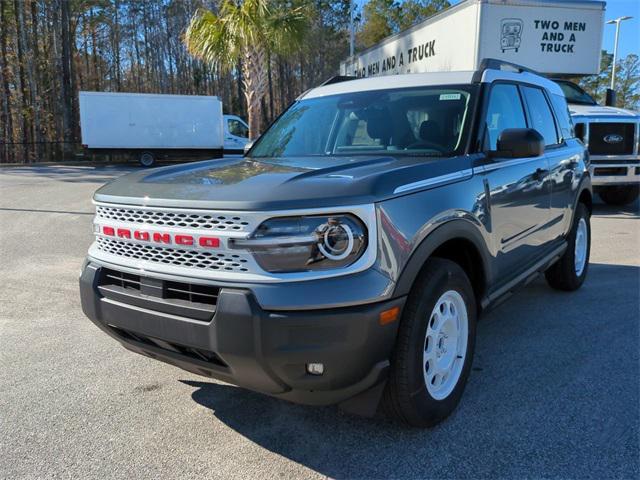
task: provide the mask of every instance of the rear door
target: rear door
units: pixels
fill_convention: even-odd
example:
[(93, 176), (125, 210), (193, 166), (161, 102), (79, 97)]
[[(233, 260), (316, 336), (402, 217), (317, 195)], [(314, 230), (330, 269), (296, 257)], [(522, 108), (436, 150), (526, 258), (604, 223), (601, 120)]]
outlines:
[[(550, 191), (546, 178), (549, 170), (546, 156), (542, 155), (537, 157), (513, 159), (509, 158), (497, 158), (487, 159), (484, 164), (475, 170), (483, 179), (488, 210), (490, 214), (490, 229), (496, 263), (496, 273), (501, 280), (505, 282), (519, 274), (540, 257), (541, 247), (549, 240), (545, 227), (549, 219), (550, 199)], [(495, 150), (500, 133), (506, 129), (530, 127), (522, 97), (517, 84), (499, 82), (492, 85), (485, 113), (485, 127), (484, 151)]]
[(545, 92), (548, 105), (552, 107), (556, 121), (557, 139), (556, 144), (547, 146), (545, 152), (549, 162), (550, 169), (549, 180), (551, 187), (550, 235), (555, 238), (564, 236), (571, 226), (576, 192), (581, 175), (582, 160), (585, 153), (584, 146), (575, 140), (571, 118), (566, 101), (564, 97), (550, 92)]

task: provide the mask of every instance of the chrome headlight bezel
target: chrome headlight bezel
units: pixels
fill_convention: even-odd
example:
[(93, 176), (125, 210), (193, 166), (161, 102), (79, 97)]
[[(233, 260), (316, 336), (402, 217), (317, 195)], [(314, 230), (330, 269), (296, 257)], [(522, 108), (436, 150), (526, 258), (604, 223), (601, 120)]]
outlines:
[(270, 218), (261, 223), (255, 231), (246, 239), (232, 240), (230, 247), (249, 251), (261, 268), (270, 273), (296, 273), (326, 271), (347, 268), (357, 262), (367, 249), (369, 232), (365, 223), (352, 213), (336, 213), (331, 214), (278, 217)]

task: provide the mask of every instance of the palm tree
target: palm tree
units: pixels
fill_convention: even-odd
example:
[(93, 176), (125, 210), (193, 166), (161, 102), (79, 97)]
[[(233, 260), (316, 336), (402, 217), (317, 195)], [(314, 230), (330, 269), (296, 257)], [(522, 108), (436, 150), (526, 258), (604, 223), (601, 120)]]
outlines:
[(184, 38), (187, 48), (192, 55), (223, 70), (232, 70), (241, 60), (241, 71), (249, 123), (249, 136), (254, 140), (260, 133), (260, 123), (262, 115), (262, 101), (268, 89), (267, 72), (269, 58), (272, 53), (284, 55), (290, 54), (299, 48), (309, 25), (308, 16), (304, 4), (296, 6), (287, 1), (275, 0), (222, 0), (217, 14), (205, 9), (199, 9), (192, 18)]

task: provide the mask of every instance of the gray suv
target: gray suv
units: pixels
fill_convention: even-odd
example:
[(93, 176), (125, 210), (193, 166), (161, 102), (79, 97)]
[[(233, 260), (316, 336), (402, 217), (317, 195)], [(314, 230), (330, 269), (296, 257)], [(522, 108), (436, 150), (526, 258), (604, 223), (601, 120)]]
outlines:
[(339, 404), (346, 410), (371, 415), (381, 406), (390, 416), (413, 426), (431, 426), (448, 416), (459, 402), (472, 364), (478, 315), (543, 272), (552, 288), (570, 291), (581, 287), (588, 270), (592, 196), (585, 147), (574, 135), (564, 95), (556, 83), (518, 67), (487, 59), (479, 71), (419, 74), (361, 79), (335, 78), (301, 96), (259, 139), (244, 158), (211, 161), (136, 172), (106, 185), (95, 193), (94, 240), (80, 278), (82, 308), (98, 327), (130, 350), (194, 372), (293, 402), (314, 405)]

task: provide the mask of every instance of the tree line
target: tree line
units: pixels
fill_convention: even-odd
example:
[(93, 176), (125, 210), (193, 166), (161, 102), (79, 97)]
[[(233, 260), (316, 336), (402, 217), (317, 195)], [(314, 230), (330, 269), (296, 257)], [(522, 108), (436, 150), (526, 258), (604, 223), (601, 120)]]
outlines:
[[(0, 0), (0, 163), (69, 160), (82, 151), (80, 139), (78, 91), (99, 91), (215, 95), (221, 98), (226, 113), (233, 113), (247, 118), (248, 113), (259, 116), (253, 123), (262, 127), (266, 126), (301, 93), (338, 73), (339, 65), (349, 54), (349, 0), (264, 0), (276, 11), (303, 9), (307, 24), (296, 48), (291, 50), (276, 48), (258, 52), (264, 59), (260, 77), (266, 91), (254, 112), (247, 112), (246, 90), (249, 58), (242, 55), (227, 56), (224, 62), (216, 62), (192, 48), (190, 53), (185, 35), (197, 13), (209, 11), (218, 16), (221, 10), (233, 5), (242, 6), (245, 0)], [(357, 14), (357, 50), (369, 47), (389, 35), (400, 31), (450, 5), (446, 0), (369, 0)], [(618, 101), (621, 106), (639, 108), (640, 63), (636, 55), (630, 55), (618, 65)], [(581, 85), (601, 100), (611, 68), (611, 55), (603, 55), (602, 74), (580, 79)]]
[[(82, 90), (124, 92), (217, 95), (222, 101), (225, 112), (246, 116), (242, 76), (244, 59), (240, 57), (230, 69), (206, 63), (189, 54), (184, 42), (184, 34), (195, 12), (201, 9), (217, 12), (220, 2), (216, 0), (0, 0), (0, 162), (30, 162), (48, 160), (73, 159), (75, 154), (81, 152), (79, 120), (78, 92)], [(262, 100), (262, 124), (266, 125), (301, 93), (336, 74), (341, 60), (348, 55), (349, 0), (293, 0), (305, 4), (309, 27), (299, 49), (292, 55), (273, 54), (269, 59), (267, 71), (268, 93)], [(286, 7), (292, 3), (287, 0), (274, 0)]]

